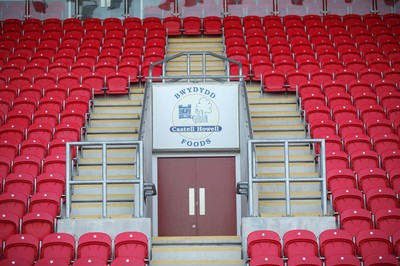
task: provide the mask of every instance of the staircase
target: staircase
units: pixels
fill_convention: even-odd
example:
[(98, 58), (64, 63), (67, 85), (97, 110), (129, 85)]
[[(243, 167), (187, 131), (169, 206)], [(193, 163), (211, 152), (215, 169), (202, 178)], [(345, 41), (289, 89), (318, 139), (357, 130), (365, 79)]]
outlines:
[(203, 266), (210, 265), (243, 266), (244, 262), (241, 257), (242, 252), (241, 247), (241, 240), (239, 236), (212, 236), (208, 237), (155, 237), (153, 240), (151, 265), (156, 265), (171, 266), (178, 265)]
[[(137, 87), (131, 88), (131, 96), (129, 100), (127, 95), (108, 95), (107, 98), (100, 96), (96, 96), (94, 103), (94, 110), (90, 117), (90, 122), (86, 132), (86, 141), (92, 142), (105, 141), (133, 141), (138, 139), (143, 99), (143, 88)], [(75, 185), (72, 191), (71, 214), (71, 218), (100, 218), (102, 213), (102, 185)], [(112, 146), (107, 149), (107, 175), (108, 179), (128, 180), (135, 178), (136, 164), (136, 148), (133, 146)], [(107, 186), (107, 217), (114, 218), (129, 218), (133, 217), (135, 203), (135, 189), (133, 184), (112, 184)], [(102, 152), (101, 147), (95, 146), (91, 146), (82, 148), (74, 176), (74, 180), (102, 180)]]
[[(247, 87), (254, 137), (256, 139), (276, 140), (291, 139), (302, 139), (306, 137), (306, 131), (297, 107), (297, 102), (295, 94), (277, 93), (261, 94), (259, 84), (247, 85)], [(290, 186), (290, 195), (292, 199), (291, 206), (292, 216), (317, 216), (322, 215), (321, 203), (321, 187), (319, 182), (292, 182)], [(262, 183), (258, 184), (259, 212), (259, 216), (278, 217), (286, 216), (285, 191), (285, 184), (280, 182)], [(257, 177), (262, 178), (284, 178), (284, 151), (283, 146), (275, 145), (263, 147), (257, 147), (256, 153), (257, 155)], [(294, 178), (319, 177), (316, 162), (310, 145), (306, 144), (296, 144), (290, 146), (289, 150), (290, 172), (290, 176)]]

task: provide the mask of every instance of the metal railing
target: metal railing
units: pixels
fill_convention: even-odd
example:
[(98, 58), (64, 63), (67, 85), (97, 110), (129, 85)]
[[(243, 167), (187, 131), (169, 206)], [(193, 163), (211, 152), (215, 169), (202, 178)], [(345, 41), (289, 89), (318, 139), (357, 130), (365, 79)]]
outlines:
[[(254, 213), (254, 190), (253, 185), (259, 183), (267, 183), (276, 182), (284, 183), (285, 187), (286, 216), (292, 216), (291, 206), (290, 187), (291, 182), (321, 182), (321, 205), (322, 213), (325, 217), (327, 214), (327, 197), (326, 176), (325, 139), (302, 139), (300, 140), (249, 140), (248, 145), (248, 163), (249, 167), (248, 172), (248, 183), (246, 187), (248, 199), (249, 216), (257, 216), (259, 215)], [(318, 160), (318, 166), (319, 177), (315, 177), (297, 178), (299, 177), (292, 178), (290, 174), (289, 148), (291, 144), (312, 144), (316, 143), (320, 145), (320, 156)], [(264, 146), (277, 145), (280, 144), (284, 146), (284, 178), (258, 178), (256, 170), (257, 165), (256, 150), (256, 146)]]
[[(101, 185), (102, 189), (102, 216), (103, 218), (107, 217), (107, 186), (111, 184), (135, 184), (139, 186), (138, 193), (139, 193), (138, 202), (135, 202), (135, 206), (138, 206), (138, 209), (132, 210), (136, 217), (143, 217), (144, 213), (144, 202), (146, 194), (149, 195), (145, 190), (151, 189), (150, 185), (144, 183), (143, 170), (143, 146), (141, 141), (116, 141), (112, 142), (67, 142), (66, 147), (66, 199), (65, 203), (66, 209), (65, 218), (70, 218), (72, 194), (72, 186), (77, 185)], [(136, 146), (136, 172), (133, 179), (125, 180), (127, 179), (113, 179), (111, 180), (107, 178), (107, 148), (111, 146)], [(102, 159), (101, 163), (102, 169), (101, 180), (74, 180), (74, 168), (79, 160), (79, 154), (77, 158), (72, 158), (71, 150), (73, 149), (78, 150), (84, 147), (101, 147), (102, 154), (101, 159)]]

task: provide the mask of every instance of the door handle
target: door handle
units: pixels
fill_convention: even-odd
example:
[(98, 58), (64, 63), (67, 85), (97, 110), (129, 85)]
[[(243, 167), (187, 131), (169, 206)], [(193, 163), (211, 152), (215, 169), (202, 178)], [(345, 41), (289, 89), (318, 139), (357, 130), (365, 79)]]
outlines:
[(199, 188), (199, 215), (205, 215), (205, 188)]
[(189, 188), (189, 215), (193, 216), (194, 214), (195, 216), (195, 189), (193, 188)]

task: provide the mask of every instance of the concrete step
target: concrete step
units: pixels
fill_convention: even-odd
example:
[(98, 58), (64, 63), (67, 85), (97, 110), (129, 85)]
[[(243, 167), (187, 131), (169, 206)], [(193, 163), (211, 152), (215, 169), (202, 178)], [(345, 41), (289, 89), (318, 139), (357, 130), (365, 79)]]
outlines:
[[(256, 147), (256, 149), (257, 161), (261, 161), (257, 158), (260, 156), (283, 156), (284, 154), (284, 147), (281, 145), (278, 146), (278, 143), (277, 146), (260, 146)], [(289, 146), (289, 155), (291, 156), (310, 155), (312, 154), (310, 148), (311, 147), (307, 144), (293, 144)]]
[[(110, 161), (107, 166), (107, 175), (133, 175), (135, 172), (136, 167), (132, 164), (123, 164), (116, 162), (112, 165)], [(79, 168), (79, 175), (88, 176), (100, 176), (102, 171), (102, 165), (98, 164), (88, 164), (80, 163)], [(119, 160), (121, 159), (116, 159)]]
[[(291, 200), (291, 216), (313, 216), (317, 217), (322, 215), (321, 200)], [(269, 200), (265, 201), (259, 201), (259, 215), (262, 217), (281, 217), (286, 215), (286, 205), (285, 201), (281, 200)]]
[(252, 113), (252, 125), (255, 126), (262, 126), (281, 125), (279, 126), (288, 125), (297, 125), (301, 124), (301, 118), (297, 115), (296, 115), (291, 112), (276, 112), (273, 114), (269, 114), (265, 116), (258, 116), (254, 117)]
[[(71, 218), (76, 219), (96, 219), (102, 217), (102, 203), (74, 203), (74, 201), (71, 205)], [(112, 202), (107, 204), (107, 218), (132, 218), (134, 215), (134, 208), (135, 206), (133, 202)]]
[(241, 248), (240, 237), (236, 236), (229, 237), (215, 236), (210, 237), (155, 237), (153, 240), (151, 265), (194, 265), (198, 266), (213, 265), (220, 265), (243, 266), (244, 262), (241, 256)]

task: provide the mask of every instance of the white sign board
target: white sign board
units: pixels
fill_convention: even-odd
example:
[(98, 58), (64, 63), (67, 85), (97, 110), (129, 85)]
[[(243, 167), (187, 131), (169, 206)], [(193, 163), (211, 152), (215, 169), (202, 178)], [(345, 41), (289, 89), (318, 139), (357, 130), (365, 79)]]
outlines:
[(153, 84), (153, 149), (232, 149), (239, 148), (238, 111), (238, 85), (233, 83), (225, 84)]

